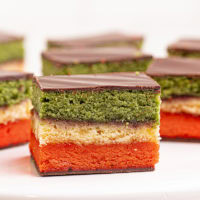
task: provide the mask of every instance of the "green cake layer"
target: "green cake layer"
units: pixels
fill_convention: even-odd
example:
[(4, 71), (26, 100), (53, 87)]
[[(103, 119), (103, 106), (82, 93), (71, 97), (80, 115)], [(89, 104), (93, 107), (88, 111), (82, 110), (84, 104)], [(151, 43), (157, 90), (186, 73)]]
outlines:
[(180, 50), (168, 50), (168, 55), (171, 56), (185, 57), (192, 58), (200, 58), (200, 52), (195, 52), (197, 53), (193, 52), (193, 53)]
[(64, 120), (80, 121), (101, 122), (107, 122), (111, 121), (118, 122), (131, 122), (135, 123), (144, 122), (153, 122), (157, 125), (159, 122), (160, 95), (151, 90), (147, 90), (143, 91), (139, 90), (115, 90), (85, 91), (77, 90), (79, 91), (65, 91), (61, 92), (45, 91), (41, 91), (35, 83), (33, 86), (33, 104), (37, 112), (41, 118), (50, 118)]
[(97, 73), (116, 72), (133, 72), (137, 71), (142, 72), (146, 71), (148, 67), (152, 60), (152, 59), (147, 58), (149, 59), (139, 60), (128, 61), (118, 62), (114, 62), (98, 63), (90, 65), (88, 64), (79, 64), (67, 65), (57, 66), (53, 63), (45, 59), (43, 59), (43, 75), (63, 75), (82, 74), (92, 74)]
[(189, 96), (200, 97), (200, 78), (190, 77), (192, 78), (183, 76), (181, 77), (173, 77), (167, 76), (169, 77), (153, 77), (159, 84), (161, 87), (161, 98), (164, 99), (168, 99), (172, 97), (183, 96)]
[(0, 82), (0, 106), (7, 106), (19, 103), (20, 102), (25, 99), (30, 98), (32, 89), (31, 87), (32, 85), (32, 80), (26, 80), (22, 79), (20, 80), (8, 81)]
[(21, 40), (17, 40), (19, 41), (14, 41), (2, 43), (0, 43), (0, 63), (1, 63), (13, 60), (19, 60), (23, 59), (24, 53), (23, 45), (23, 41)]

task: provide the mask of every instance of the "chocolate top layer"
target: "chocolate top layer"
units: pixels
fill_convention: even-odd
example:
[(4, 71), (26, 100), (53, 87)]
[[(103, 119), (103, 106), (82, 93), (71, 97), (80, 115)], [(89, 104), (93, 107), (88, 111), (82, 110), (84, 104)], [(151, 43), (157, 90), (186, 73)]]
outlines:
[(22, 40), (23, 40), (23, 37), (21, 37), (14, 35), (9, 34), (4, 32), (0, 32), (0, 43), (4, 43), (13, 41)]
[(200, 60), (196, 59), (184, 58), (158, 58), (160, 59), (155, 59), (151, 65), (149, 67), (147, 71), (147, 74), (151, 76), (177, 76), (196, 77), (200, 77)]
[(187, 52), (191, 53), (196, 52), (200, 52), (200, 40), (198, 39), (189, 39), (185, 38), (187, 39), (182, 39), (168, 46), (168, 50), (175, 50)]
[(79, 90), (94, 90), (113, 89), (117, 89), (150, 90), (154, 90), (155, 92), (159, 92), (160, 90), (160, 86), (152, 79), (146, 75), (142, 73), (138, 74), (134, 73), (109, 73), (107, 74), (96, 74), (82, 75), (60, 76), (45, 76), (35, 77), (34, 81), (36, 82), (42, 91), (56, 91)]
[(148, 58), (151, 59), (152, 57), (151, 55), (143, 54), (142, 54), (133, 48), (123, 47), (107, 47), (105, 48), (95, 48), (75, 49), (69, 49), (71, 50), (63, 49), (59, 49), (49, 50), (42, 53), (42, 57), (58, 65), (73, 64), (84, 63), (86, 64), (102, 62), (102, 63), (107, 62), (117, 61), (140, 60)]
[(72, 39), (54, 40), (49, 40), (48, 43), (50, 45), (60, 46), (73, 47), (92, 47), (105, 44), (107, 43), (122, 42), (127, 42), (138, 41), (143, 40), (143, 37), (140, 35), (128, 35), (120, 33), (107, 33), (109, 34), (105, 34), (93, 36), (80, 38)]
[(33, 75), (30, 73), (20, 72), (8, 71), (0, 70), (0, 82), (3, 81), (17, 80), (22, 79), (28, 79), (32, 78)]
[(187, 42), (200, 43), (200, 38), (198, 39), (199, 38), (194, 39), (196, 38), (183, 38), (177, 41), (180, 42)]

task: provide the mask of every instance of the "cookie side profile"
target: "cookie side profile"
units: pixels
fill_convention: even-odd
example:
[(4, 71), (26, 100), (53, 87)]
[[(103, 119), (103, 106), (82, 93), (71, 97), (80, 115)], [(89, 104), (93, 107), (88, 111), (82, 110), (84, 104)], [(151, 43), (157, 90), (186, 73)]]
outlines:
[(146, 71), (148, 67), (152, 60), (152, 56), (150, 55), (144, 54), (132, 48), (117, 47), (113, 48), (108, 47), (106, 48), (98, 48), (76, 49), (69, 50), (63, 49), (55, 50), (49, 50), (42, 53), (42, 69), (43, 75), (62, 75), (85, 74), (108, 73), (115, 72), (133, 72), (137, 71), (141, 72)]
[(137, 49), (141, 49), (143, 44), (144, 39), (142, 35), (130, 35), (114, 32), (116, 33), (110, 33), (99, 35), (86, 37), (80, 38), (69, 39), (49, 40), (47, 42), (47, 46), (49, 49), (52, 48), (70, 48), (68, 49), (77, 48), (97, 47), (133, 47)]
[(25, 40), (21, 37), (17, 36), (2, 32), (0, 32), (0, 70), (19, 71), (23, 71), (23, 67), (24, 63), (23, 64), (24, 55), (23, 40)]
[(200, 116), (200, 62), (198, 59), (174, 58), (166, 58), (162, 59), (156, 59), (152, 64), (146, 73), (150, 76), (160, 84), (161, 88), (161, 96), (162, 100), (161, 109), (161, 122), (160, 131), (161, 137), (166, 138), (171, 138), (196, 139), (200, 139)]
[(113, 74), (79, 75), (63, 76), (36, 77), (33, 86), (33, 101), (34, 109), (32, 113), (32, 122), (33, 126), (30, 147), (31, 154), (41, 175), (91, 174), (92, 173), (109, 173), (120, 172), (143, 171), (153, 170), (155, 165), (158, 161), (159, 155), (159, 119), (160, 97), (160, 86), (150, 78), (143, 74), (137, 75), (134, 73), (115, 73)]
[(4, 148), (10, 146), (12, 146), (27, 142), (29, 141), (31, 128), (30, 111), (32, 107), (32, 104), (30, 99), (31, 93), (32, 78), (32, 74), (27, 73), (15, 72), (0, 71), (0, 134), (1, 138), (0, 143), (0, 148)]

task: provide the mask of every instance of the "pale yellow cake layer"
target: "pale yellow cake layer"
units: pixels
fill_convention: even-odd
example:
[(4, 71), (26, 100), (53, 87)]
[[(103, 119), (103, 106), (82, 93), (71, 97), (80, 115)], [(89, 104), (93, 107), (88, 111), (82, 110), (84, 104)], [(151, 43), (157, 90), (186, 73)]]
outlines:
[(7, 124), (9, 122), (13, 122), (17, 120), (24, 119), (29, 119), (31, 116), (30, 111), (32, 108), (32, 104), (30, 100), (28, 99), (21, 102), (21, 103), (6, 107), (1, 107), (0, 110), (0, 124)]
[(146, 124), (135, 127), (129, 124), (124, 124), (102, 123), (84, 123), (68, 122), (52, 120), (48, 120), (40, 119), (37, 114), (33, 114), (33, 119), (32, 123), (33, 131), (37, 140), (39, 141), (40, 145), (43, 145), (51, 143), (64, 143), (87, 144), (103, 144), (126, 143), (130, 143), (134, 141), (143, 142), (153, 142), (158, 143), (160, 138), (159, 137), (159, 126)]
[(22, 61), (11, 61), (4, 63), (0, 64), (0, 70), (15, 71), (23, 71), (24, 69), (24, 62)]
[(174, 113), (185, 113), (197, 115), (200, 115), (200, 98), (192, 97), (188, 98), (176, 98), (168, 100), (166, 100), (162, 101), (161, 107), (161, 111), (165, 112)]

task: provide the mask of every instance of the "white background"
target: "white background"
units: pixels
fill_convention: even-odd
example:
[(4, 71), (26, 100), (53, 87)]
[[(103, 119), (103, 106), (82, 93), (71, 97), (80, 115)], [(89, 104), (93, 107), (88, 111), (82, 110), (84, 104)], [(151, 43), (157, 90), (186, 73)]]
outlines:
[(45, 38), (49, 37), (66, 36), (76, 36), (116, 30), (119, 30), (130, 33), (142, 33), (146, 36), (145, 51), (151, 53), (156, 56), (165, 56), (166, 45), (180, 37), (187, 36), (191, 36), (200, 37), (200, 0), (0, 0), (0, 29), (15, 32), (26, 35), (27, 61), (27, 70), (39, 73), (40, 71), (40, 52), (45, 46)]
[[(49, 37), (66, 36), (74, 36), (90, 34), (112, 30), (120, 30), (131, 33), (141, 33), (146, 36), (145, 51), (149, 52), (156, 56), (164, 56), (167, 44), (182, 36), (191, 36), (200, 37), (200, 0), (0, 0), (0, 29), (11, 31), (26, 35), (27, 61), (27, 69), (36, 73), (40, 73), (40, 52), (45, 46), (45, 38)], [(165, 142), (161, 144), (161, 158), (154, 173), (140, 173), (93, 176), (78, 176), (42, 178), (37, 177), (33, 167), (30, 165), (29, 154), (27, 146), (17, 147), (14, 149), (8, 149), (2, 152), (0, 162), (0, 174), (1, 178), (0, 183), (0, 199), (8, 200), (15, 199), (25, 200), (30, 199), (66, 199), (66, 196), (76, 199), (95, 199), (94, 196), (103, 197), (107, 197), (107, 199), (125, 199), (178, 200), (200, 200), (199, 184), (200, 176), (199, 168), (200, 164), (200, 152), (198, 143), (167, 143)]]

